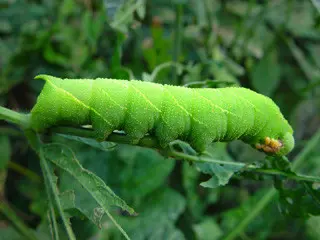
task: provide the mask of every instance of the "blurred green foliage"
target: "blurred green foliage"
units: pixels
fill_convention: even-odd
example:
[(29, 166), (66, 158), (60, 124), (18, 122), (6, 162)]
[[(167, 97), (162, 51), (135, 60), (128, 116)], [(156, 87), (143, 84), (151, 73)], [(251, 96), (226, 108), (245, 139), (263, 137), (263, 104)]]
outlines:
[[(170, 84), (203, 87), (244, 86), (269, 96), (277, 103), (294, 128), (297, 148), (288, 158), (293, 159), (306, 145), (311, 136), (320, 128), (320, 6), (319, 1), (307, 0), (188, 0), (32, 0), (0, 0), (0, 106), (25, 112), (31, 109), (44, 83), (32, 79), (38, 74), (43, 73), (70, 78), (92, 78), (101, 77), (142, 80)], [(166, 159), (153, 150), (123, 145), (101, 144), (61, 136), (57, 136), (49, 141), (66, 142), (72, 148), (82, 166), (98, 176), (120, 197), (136, 210), (139, 216), (129, 216), (127, 212), (111, 207), (110, 212), (132, 239), (220, 239), (227, 236), (253, 212), (272, 186), (272, 177), (243, 174), (232, 175), (238, 169), (202, 164), (197, 165), (198, 172), (187, 163)], [(17, 214), (39, 239), (50, 239), (50, 225), (47, 217), (48, 207), (38, 159), (29, 147), (21, 131), (2, 121), (0, 141), (0, 200), (8, 202)], [(302, 189), (298, 187), (292, 191), (286, 190), (296, 183), (274, 179), (279, 192), (240, 233), (237, 239), (320, 239), (319, 226), (319, 215), (308, 218), (310, 213), (320, 215), (319, 195), (312, 200), (306, 192), (309, 188), (319, 189), (319, 183), (310, 184)], [(71, 222), (77, 239), (122, 239), (121, 233), (103, 213), (95, 201), (66, 171), (55, 169), (61, 202)], [(237, 141), (229, 144), (222, 143), (213, 145), (209, 152), (215, 159), (251, 163), (264, 158), (262, 154)], [(297, 172), (320, 176), (320, 148), (316, 148), (307, 155)], [(0, 220), (0, 239), (25, 239), (18, 234), (25, 230)], [(66, 239), (60, 220), (61, 239)], [(300, 195), (300, 202), (290, 203)]]

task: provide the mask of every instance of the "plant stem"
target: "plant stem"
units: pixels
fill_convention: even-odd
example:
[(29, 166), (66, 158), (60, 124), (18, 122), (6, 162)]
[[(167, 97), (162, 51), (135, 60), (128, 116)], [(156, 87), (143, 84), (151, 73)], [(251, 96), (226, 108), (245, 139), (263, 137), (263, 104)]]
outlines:
[(303, 175), (298, 175), (280, 171), (281, 170), (271, 169), (261, 169), (258, 167), (254, 165), (247, 164), (239, 162), (234, 162), (217, 160), (201, 156), (194, 156), (179, 152), (171, 152), (172, 157), (173, 156), (177, 158), (175, 159), (182, 159), (187, 160), (192, 162), (213, 163), (218, 164), (227, 165), (244, 168), (245, 171), (249, 171), (271, 175), (275, 175), (284, 176), (291, 179), (299, 181), (318, 182), (320, 183), (320, 177)]
[(18, 125), (23, 128), (27, 128), (29, 125), (29, 116), (28, 114), (24, 114), (13, 111), (4, 107), (0, 106), (0, 120), (4, 120), (9, 122), (14, 123)]
[(190, 155), (180, 152), (170, 152), (169, 154), (172, 156), (177, 157), (177, 159), (182, 159), (187, 160), (193, 162), (210, 163), (220, 164), (225, 165), (230, 165), (240, 167), (245, 167), (246, 165), (245, 163), (237, 162), (232, 162), (217, 160), (206, 157), (200, 156), (196, 156)]
[(284, 176), (290, 179), (296, 180), (297, 181), (301, 181), (316, 182), (320, 183), (320, 177), (304, 175), (296, 174), (297, 175), (288, 173), (273, 169), (260, 169), (256, 168), (258, 169), (253, 169), (254, 172), (266, 174), (273, 175)]
[[(59, 233), (56, 218), (53, 205), (52, 206), (52, 201), (49, 201), (48, 203), (49, 207), (48, 214), (48, 219), (51, 232), (52, 239), (55, 240), (59, 240)], [(48, 195), (48, 192), (47, 193)]]
[[(253, 207), (251, 212), (223, 239), (228, 240), (232, 240), (236, 238), (243, 232), (244, 232), (247, 227), (261, 212), (276, 196), (277, 195), (277, 191), (273, 188), (272, 188), (265, 194), (263, 198), (260, 199), (254, 207)], [(308, 154), (319, 144), (320, 138), (320, 129), (319, 129), (306, 146), (295, 158), (293, 164), (292, 169), (295, 170), (299, 168)]]

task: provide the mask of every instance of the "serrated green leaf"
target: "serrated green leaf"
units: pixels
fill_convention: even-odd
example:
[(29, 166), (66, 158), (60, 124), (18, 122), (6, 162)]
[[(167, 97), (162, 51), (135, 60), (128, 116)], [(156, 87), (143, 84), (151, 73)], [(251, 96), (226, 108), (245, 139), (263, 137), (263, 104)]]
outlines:
[(68, 209), (75, 208), (75, 193), (72, 191), (66, 191), (64, 192), (59, 195), (61, 203), (62, 208), (64, 209)]
[(130, 213), (131, 214), (135, 214), (134, 210), (130, 207), (109, 188), (102, 179), (97, 176), (91, 172), (85, 169), (81, 166), (79, 162), (70, 148), (64, 145), (60, 144), (47, 144), (41, 148), (43, 152), (45, 157), (64, 170), (73, 176), (90, 194), (100, 206), (110, 219), (120, 231), (126, 239), (130, 239), (127, 234), (118, 223), (117, 223), (109, 212), (108, 207), (113, 206), (117, 206)]
[[(94, 223), (97, 227), (102, 228), (102, 221), (101, 223), (102, 218), (105, 214), (104, 210), (95, 199), (93, 199), (89, 192), (85, 191), (81, 185), (77, 182), (68, 174), (62, 174), (60, 178), (61, 181), (60, 185), (64, 192), (60, 194), (61, 203), (65, 211), (69, 213), (73, 216), (78, 216), (81, 218), (85, 217)], [(73, 183), (69, 186), (65, 186), (69, 183)]]
[[(104, 181), (120, 196), (129, 202), (138, 204), (148, 194), (165, 185), (168, 180), (169, 175), (172, 171), (176, 163), (173, 159), (166, 159), (155, 150), (135, 146), (123, 145), (119, 145), (112, 151), (99, 151), (98, 150), (77, 142), (73, 142), (72, 145), (73, 151), (77, 153), (77, 157), (83, 167), (94, 173)], [(78, 188), (76, 183), (70, 184), (70, 182), (75, 182), (71, 178), (67, 178), (63, 173), (60, 179), (60, 186), (62, 191), (70, 190)], [(81, 192), (81, 197), (86, 198), (82, 201), (87, 201), (88, 197), (83, 196)], [(61, 138), (63, 144), (67, 141)], [(70, 140), (67, 144), (71, 144)]]
[[(217, 187), (226, 185), (234, 174), (243, 168), (243, 166), (237, 165), (232, 165), (212, 163), (196, 163), (196, 166), (197, 170), (203, 173), (211, 175), (211, 177), (208, 181), (204, 182), (203, 181), (200, 185), (207, 188), (215, 188)], [(209, 157), (215, 160), (224, 161), (232, 161), (232, 160), (226, 151), (226, 144), (224, 143), (217, 143), (211, 151), (212, 151), (212, 155)]]
[[(98, 203), (93, 199), (89, 193), (84, 193), (84, 192), (80, 184), (73, 184), (71, 190), (67, 190), (60, 194), (60, 198), (61, 204), (64, 210), (68, 212), (73, 216), (78, 216), (81, 218), (85, 217), (92, 221), (94, 224), (100, 228), (102, 227), (101, 221), (103, 216), (105, 215), (104, 209), (100, 207)], [(65, 179), (64, 177), (63, 181), (69, 180), (70, 183), (72, 181), (71, 177)]]
[(83, 168), (70, 148), (61, 144), (46, 144), (43, 148), (46, 157), (55, 164), (73, 176), (92, 196), (107, 212), (107, 206), (117, 206), (130, 213), (131, 214), (135, 214), (134, 210), (130, 207), (109, 188), (102, 179), (97, 176), (91, 172)]
[(220, 164), (210, 163), (197, 163), (197, 168), (203, 173), (212, 175), (212, 177), (207, 181), (200, 184), (201, 186), (209, 188), (215, 188), (217, 187), (226, 185), (229, 181), (232, 176), (241, 169), (244, 167), (238, 166), (234, 166), (226, 165), (224, 166)]

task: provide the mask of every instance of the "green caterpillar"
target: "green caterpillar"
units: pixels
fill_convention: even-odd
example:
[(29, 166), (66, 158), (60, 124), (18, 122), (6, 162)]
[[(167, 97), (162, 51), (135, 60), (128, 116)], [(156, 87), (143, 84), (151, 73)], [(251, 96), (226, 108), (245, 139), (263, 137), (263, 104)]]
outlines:
[(196, 89), (138, 81), (131, 81), (111, 79), (62, 79), (46, 75), (38, 75), (36, 79), (44, 79), (46, 83), (31, 113), (31, 128), (39, 132), (43, 131), (53, 126), (74, 126), (91, 125), (97, 140), (104, 140), (115, 130), (122, 130), (129, 136), (137, 141), (149, 133), (156, 137), (162, 147), (166, 147), (173, 140), (180, 139), (188, 142), (195, 149), (200, 152), (204, 151), (207, 145), (214, 141), (228, 141), (239, 139), (268, 154), (285, 155), (294, 148), (293, 130), (283, 116), (275, 103), (269, 98), (248, 89), (237, 87), (214, 89)]

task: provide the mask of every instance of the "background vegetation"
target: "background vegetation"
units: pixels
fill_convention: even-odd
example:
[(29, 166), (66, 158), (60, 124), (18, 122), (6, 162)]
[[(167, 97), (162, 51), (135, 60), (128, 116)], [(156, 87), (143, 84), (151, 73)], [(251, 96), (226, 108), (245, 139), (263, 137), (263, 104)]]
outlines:
[[(36, 75), (42, 73), (71, 78), (90, 78), (103, 77), (127, 79), (139, 79), (169, 84), (203, 87), (219, 87), (231, 85), (240, 85), (269, 96), (277, 103), (295, 130), (296, 148), (288, 157), (292, 163), (292, 169), (299, 173), (316, 176), (320, 176), (320, 100), (320, 5), (318, 0), (227, 0), (136, 0), (61, 0), (57, 1), (43, 0), (0, 0), (0, 105), (21, 112), (27, 112), (32, 108), (43, 85), (41, 81), (32, 80)], [(121, 202), (107, 202), (109, 212), (132, 239), (320, 239), (320, 183), (313, 181), (292, 181), (297, 177), (290, 169), (286, 161), (276, 163), (264, 159), (264, 155), (237, 141), (230, 143), (214, 143), (209, 151), (212, 159), (226, 162), (231, 161), (262, 165), (262, 171), (239, 171), (234, 165), (230, 167), (217, 164), (196, 164), (194, 168), (187, 162), (167, 159), (154, 150), (132, 146), (108, 143), (99, 144), (79, 138), (55, 134), (47, 137), (47, 141), (65, 143), (73, 149), (81, 165), (98, 176), (138, 214), (129, 214), (131, 208)], [(31, 150), (23, 133), (18, 127), (2, 121), (0, 131), (0, 239), (51, 239), (51, 233), (59, 232), (60, 239), (67, 239), (61, 212), (55, 211), (47, 200), (45, 185), (49, 180), (55, 184), (52, 191), (58, 191), (62, 209), (70, 221), (77, 239), (122, 239), (123, 235), (107, 216), (100, 201), (93, 198), (80, 183), (76, 165), (59, 168), (48, 165), (48, 175), (43, 179), (38, 156)], [(123, 206), (121, 210), (110, 205)], [(57, 223), (51, 218), (57, 214)]]

